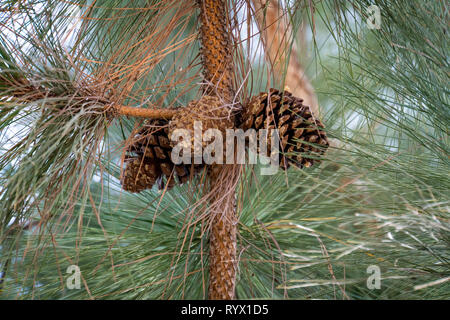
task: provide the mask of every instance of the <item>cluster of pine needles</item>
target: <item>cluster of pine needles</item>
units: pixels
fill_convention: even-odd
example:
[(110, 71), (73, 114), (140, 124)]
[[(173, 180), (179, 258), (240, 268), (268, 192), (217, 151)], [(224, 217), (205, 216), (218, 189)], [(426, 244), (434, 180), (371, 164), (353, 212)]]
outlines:
[[(121, 191), (120, 180), (125, 150), (131, 136), (142, 126), (142, 121), (116, 115), (114, 105), (177, 107), (197, 98), (202, 83), (195, 2), (168, 0), (84, 1), (8, 1), (8, 10), (0, 11), (0, 297), (6, 299), (199, 299), (207, 297), (208, 262), (207, 255), (207, 199), (203, 193), (204, 175), (169, 191), (154, 188), (135, 194)], [(284, 1), (282, 9), (294, 32), (287, 41), (305, 45), (300, 58), (315, 88), (327, 132), (334, 142), (319, 166), (302, 170), (281, 171), (272, 176), (259, 175), (259, 166), (245, 166), (237, 183), (236, 205), (239, 213), (237, 298), (344, 299), (450, 299), (449, 143), (448, 130), (450, 119), (448, 96), (448, 5), (443, 1), (376, 1), (382, 16), (381, 30), (367, 29), (367, 8), (373, 1)], [(263, 56), (264, 50), (255, 21), (252, 1), (230, 1), (235, 18), (232, 22), (235, 51), (237, 99), (241, 101), (270, 88), (284, 88), (283, 75), (273, 74)], [(68, 266), (77, 265), (81, 271), (81, 289), (71, 290), (66, 284)], [(376, 290), (367, 285), (369, 266), (380, 267), (382, 288)]]

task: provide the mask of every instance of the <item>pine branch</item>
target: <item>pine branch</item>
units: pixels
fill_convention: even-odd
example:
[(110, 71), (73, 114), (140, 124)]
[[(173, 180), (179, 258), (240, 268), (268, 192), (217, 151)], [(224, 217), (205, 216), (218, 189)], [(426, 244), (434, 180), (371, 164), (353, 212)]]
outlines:
[[(208, 290), (208, 299), (233, 299), (235, 295), (236, 275), (236, 247), (237, 221), (235, 201), (236, 181), (241, 174), (236, 165), (214, 165), (209, 176), (211, 188), (210, 203), (211, 224), (210, 235), (210, 252), (209, 259), (210, 267), (209, 272), (210, 276)], [(202, 59), (205, 79), (209, 85), (205, 90), (208, 94), (216, 95), (225, 102), (230, 103), (233, 99), (234, 93), (232, 80), (233, 64), (231, 34), (229, 28), (229, 12), (225, 0), (199, 0), (198, 4), (200, 8), (200, 38), (202, 45)], [(214, 106), (210, 106), (211, 110), (214, 110)]]
[[(428, 0), (420, 2), (378, 1), (382, 16), (381, 30), (368, 30), (365, 9), (374, 1), (364, 0), (314, 1), (318, 43), (318, 67), (316, 92), (322, 92), (321, 105), (327, 112), (327, 132), (347, 145), (344, 149), (334, 150), (320, 166), (303, 170), (289, 170), (267, 178), (250, 171), (242, 180), (238, 199), (239, 280), (236, 284), (235, 297), (245, 299), (283, 299), (285, 290), (292, 299), (435, 299), (449, 299), (450, 229), (448, 215), (449, 166), (448, 155), (448, 60), (445, 53), (448, 35), (448, 13), (443, 2)], [(35, 100), (24, 107), (15, 102), (32, 96), (22, 78), (3, 71), (0, 88), (6, 92), (22, 87), (15, 98), (3, 95), (0, 104), (1, 153), (0, 157), (1, 215), (6, 225), (12, 221), (40, 221), (21, 237), (14, 236), (14, 255), (4, 280), (2, 298), (41, 299), (203, 299), (207, 293), (208, 280), (203, 258), (208, 255), (203, 226), (214, 220), (193, 221), (199, 213), (196, 201), (204, 201), (200, 181), (176, 186), (162, 197), (154, 188), (139, 193), (121, 192), (118, 151), (137, 121), (124, 117), (108, 128), (108, 136), (98, 131), (91, 140), (83, 138), (93, 129), (106, 126), (104, 119), (93, 125), (83, 121), (98, 118), (98, 98), (112, 86), (116, 105), (138, 105), (150, 96), (165, 105), (185, 105), (197, 95), (198, 69), (196, 64), (191, 73), (180, 73), (178, 67), (187, 70), (197, 55), (197, 48), (173, 49), (170, 26), (186, 22), (192, 13), (191, 29), (181, 36), (191, 39), (197, 16), (181, 1), (151, 1), (158, 6), (141, 9), (143, 2), (98, 0), (94, 7), (83, 1), (74, 1), (94, 14), (83, 14), (85, 30), (89, 30), (74, 61), (88, 61), (87, 74), (97, 74), (94, 66), (102, 65), (101, 86), (89, 92), (59, 90), (73, 82), (63, 71), (69, 62), (50, 58), (46, 66), (58, 61), (46, 78), (61, 95)], [(209, 218), (219, 218), (209, 212), (227, 212), (226, 205), (233, 204), (233, 183), (224, 177), (229, 187), (211, 184), (208, 212), (199, 212)], [(65, 290), (64, 270), (70, 263), (81, 267), (84, 282), (80, 290)], [(382, 269), (381, 290), (368, 290), (366, 267), (375, 264)], [(18, 200), (13, 214), (2, 208), (28, 194), (42, 205), (27, 206), (28, 216), (20, 215)], [(61, 1), (48, 1), (47, 15), (36, 18), (37, 29), (43, 28), (48, 18), (60, 15)], [(150, 68), (142, 57), (154, 57), (154, 47), (164, 50), (167, 45), (171, 51), (166, 59)], [(70, 160), (92, 163), (91, 155), (102, 148), (106, 150), (94, 158), (99, 170), (78, 170)], [(17, 138), (30, 137), (11, 148), (7, 130), (20, 128)], [(232, 239), (234, 235), (215, 221), (217, 229), (211, 237)], [(32, 35), (43, 42), (28, 46), (37, 50), (55, 42), (56, 38)], [(3, 267), (7, 258), (4, 238), (0, 237), (0, 263)], [(264, 75), (249, 80), (249, 88), (264, 85)], [(155, 10), (166, 7), (165, 16), (170, 23), (160, 23)], [(230, 259), (213, 254), (224, 267)], [(48, 166), (65, 149), (56, 166)], [(26, 74), (40, 72), (39, 64)], [(217, 198), (226, 200), (213, 209)], [(299, 2), (287, 1), (286, 6), (297, 6)], [(89, 192), (79, 194), (76, 185)], [(62, 16), (74, 16), (71, 9)], [(148, 30), (162, 30), (163, 36)], [(29, 58), (20, 61), (41, 61)]]
[(170, 119), (178, 113), (180, 109), (174, 108), (176, 109), (162, 108), (142, 108), (126, 106), (117, 106), (119, 107), (114, 107), (116, 112), (120, 115), (123, 116), (137, 117), (151, 119)]
[(201, 49), (202, 62), (204, 78), (206, 83), (204, 88), (205, 94), (216, 95), (223, 99), (228, 103), (231, 102), (234, 95), (233, 84), (233, 69), (232, 40), (229, 28), (230, 20), (228, 16), (228, 10), (223, 0), (216, 1), (208, 0), (197, 0), (200, 10), (200, 31), (199, 36), (202, 44)]

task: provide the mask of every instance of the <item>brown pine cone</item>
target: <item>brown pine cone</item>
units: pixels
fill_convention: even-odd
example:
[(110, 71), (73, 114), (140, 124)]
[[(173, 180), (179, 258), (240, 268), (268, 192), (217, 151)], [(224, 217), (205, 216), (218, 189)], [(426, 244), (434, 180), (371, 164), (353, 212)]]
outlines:
[(175, 165), (171, 159), (171, 152), (172, 148), (168, 136), (168, 120), (147, 120), (143, 127), (133, 139), (132, 143), (126, 151), (125, 168), (121, 183), (124, 190), (132, 192), (139, 192), (146, 189), (151, 189), (156, 182), (160, 190), (164, 188), (166, 182), (169, 190), (177, 183), (181, 184), (186, 182), (195, 175), (202, 169), (202, 165), (184, 165), (186, 164)]
[(144, 190), (152, 187), (161, 177), (161, 173), (158, 166), (152, 161), (147, 161), (143, 158), (137, 157), (133, 157), (125, 160), (126, 165), (123, 176), (121, 182), (123, 189), (130, 192), (140, 192)]
[[(218, 129), (222, 135), (224, 144), (224, 151), (225, 153), (226, 129), (231, 129), (235, 127), (234, 118), (234, 114), (231, 109), (224, 105), (223, 101), (217, 97), (213, 96), (203, 96), (201, 99), (190, 102), (186, 108), (184, 108), (174, 116), (170, 122), (169, 129), (169, 135), (172, 135), (176, 129), (185, 129), (189, 134), (192, 141), (186, 141), (187, 145), (191, 147), (191, 162), (194, 163), (194, 152), (197, 151), (199, 155), (203, 155), (202, 151), (212, 142), (203, 142), (203, 134), (209, 129)], [(200, 121), (202, 129), (200, 140), (202, 149), (198, 148), (198, 150), (194, 149), (194, 125), (196, 121)], [(173, 147), (179, 142), (172, 142)]]
[[(264, 92), (252, 98), (246, 105), (241, 115), (241, 127), (245, 130), (252, 128), (256, 130), (263, 129), (278, 129), (280, 142), (281, 154), (280, 167), (286, 169), (291, 165), (301, 168), (308, 167), (321, 160), (311, 158), (310, 156), (317, 157), (322, 154), (329, 145), (325, 131), (323, 131), (324, 126), (321, 121), (313, 116), (309, 107), (302, 104), (303, 100), (294, 96), (288, 91), (282, 92), (276, 89), (270, 89), (269, 93)], [(270, 151), (270, 138), (268, 142), (267, 150)]]

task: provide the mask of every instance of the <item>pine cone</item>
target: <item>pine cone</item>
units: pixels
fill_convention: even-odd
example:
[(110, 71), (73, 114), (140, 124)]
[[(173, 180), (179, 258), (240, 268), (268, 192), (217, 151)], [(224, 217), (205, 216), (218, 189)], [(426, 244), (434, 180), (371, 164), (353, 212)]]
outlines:
[[(203, 149), (212, 142), (203, 142), (203, 133), (209, 129), (218, 129), (222, 134), (224, 145), (226, 141), (226, 129), (235, 128), (234, 116), (231, 110), (225, 106), (222, 100), (214, 96), (204, 96), (199, 100), (190, 102), (186, 108), (184, 108), (174, 116), (170, 122), (169, 129), (169, 136), (177, 129), (182, 129), (187, 130), (190, 135), (191, 141), (186, 141), (187, 145), (191, 147), (191, 162), (194, 163), (194, 152), (196, 151), (201, 156)], [(195, 121), (200, 121), (202, 128), (201, 136), (200, 138), (202, 142), (202, 149), (194, 150), (194, 125)], [(179, 142), (172, 142), (173, 147)], [(225, 144), (224, 146), (224, 153), (225, 151)]]
[(161, 177), (161, 173), (156, 163), (152, 161), (146, 161), (146, 159), (138, 157), (133, 157), (126, 160), (126, 165), (122, 179), (121, 183), (124, 190), (131, 192), (140, 192), (146, 189), (152, 188), (152, 187)]
[(132, 192), (139, 192), (143, 190), (152, 188), (156, 182), (160, 190), (165, 188), (164, 180), (168, 185), (168, 189), (172, 188), (177, 182), (181, 184), (186, 182), (203, 168), (201, 165), (184, 165), (186, 164), (175, 165), (171, 159), (171, 152), (172, 148), (168, 136), (168, 120), (147, 120), (143, 127), (133, 139), (132, 143), (128, 148), (126, 152), (126, 165), (122, 180), (122, 185), (124, 190)]
[[(252, 128), (256, 130), (263, 129), (269, 129), (269, 138), (270, 136), (270, 130), (277, 128), (279, 131), (280, 144), (281, 150), (280, 168), (286, 169), (291, 165), (301, 168), (304, 167), (310, 167), (315, 162), (321, 162), (308, 156), (320, 156), (329, 145), (326, 133), (322, 130), (324, 127), (320, 120), (314, 117), (309, 107), (302, 104), (303, 100), (294, 96), (288, 91), (281, 92), (275, 89), (270, 89), (270, 93), (264, 92), (254, 97), (247, 103), (241, 116), (241, 127), (245, 130)], [(268, 141), (267, 149), (270, 153), (270, 138)]]

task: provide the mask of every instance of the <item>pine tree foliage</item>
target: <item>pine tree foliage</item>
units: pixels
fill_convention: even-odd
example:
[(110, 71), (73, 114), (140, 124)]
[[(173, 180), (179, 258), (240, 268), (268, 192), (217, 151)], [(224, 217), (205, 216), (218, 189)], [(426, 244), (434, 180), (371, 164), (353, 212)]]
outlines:
[[(1, 299), (201, 299), (207, 296), (208, 246), (204, 223), (201, 175), (184, 184), (160, 190), (156, 187), (137, 193), (122, 191), (120, 183), (126, 148), (144, 123), (140, 120), (113, 115), (108, 107), (115, 105), (178, 107), (198, 98), (202, 82), (195, 1), (118, 0), (76, 1), (8, 1), (0, 14), (0, 233)], [(238, 188), (237, 205), (239, 213), (237, 298), (344, 299), (450, 299), (449, 135), (450, 111), (449, 105), (448, 4), (444, 1), (338, 0), (334, 1), (285, 1), (283, 11), (295, 31), (306, 25), (308, 42), (298, 53), (316, 90), (330, 146), (318, 167), (283, 170), (272, 176), (260, 175), (260, 166), (247, 166)], [(235, 17), (233, 37), (243, 40), (233, 54), (240, 101), (272, 88), (284, 89), (279, 75), (274, 76), (258, 53), (262, 47), (249, 1), (228, 1)], [(81, 271), (81, 289), (70, 290), (66, 284), (68, 266), (77, 264)], [(381, 11), (381, 29), (368, 29), (368, 6), (375, 4)], [(367, 283), (369, 266), (380, 267), (381, 289), (370, 289)], [(295, 44), (298, 35), (294, 32), (289, 41)]]

